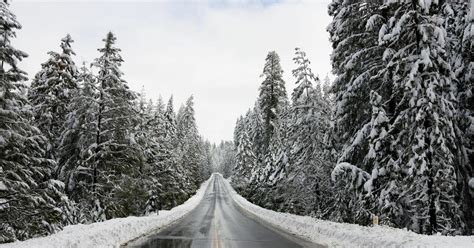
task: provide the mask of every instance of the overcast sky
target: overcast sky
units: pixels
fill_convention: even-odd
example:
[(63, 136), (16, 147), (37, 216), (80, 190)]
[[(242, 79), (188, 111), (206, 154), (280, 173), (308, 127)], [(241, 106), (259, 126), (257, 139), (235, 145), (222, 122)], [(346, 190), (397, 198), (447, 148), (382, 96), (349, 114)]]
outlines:
[(55, 1), (13, 0), (11, 8), (24, 28), (18, 32), (13, 45), (31, 55), (20, 65), (32, 78), (47, 58), (47, 52), (52, 50), (59, 51), (60, 39), (69, 33), (75, 41), (73, 48), (77, 55), (74, 60), (80, 65), (83, 61), (91, 62), (98, 55), (97, 48), (102, 47), (106, 32), (113, 31), (118, 38), (117, 46), (122, 49), (124, 77), (135, 91), (140, 91), (144, 86), (148, 98), (157, 99), (161, 94), (166, 102), (170, 95), (174, 95), (176, 110), (190, 95), (194, 95), (197, 124), (201, 134), (210, 141), (231, 140), (236, 119), (254, 104), (257, 96), (265, 57), (268, 51), (275, 50), (280, 56), (288, 93), (294, 88), (294, 80), (292, 76), (294, 48), (299, 47), (306, 51), (312, 63), (313, 71), (323, 78), (330, 72), (330, 45), (326, 28), (330, 20), (327, 11), (328, 0), (298, 1), (263, 0), (226, 0), (206, 1), (202, 0), (152, 1), (72, 0)]

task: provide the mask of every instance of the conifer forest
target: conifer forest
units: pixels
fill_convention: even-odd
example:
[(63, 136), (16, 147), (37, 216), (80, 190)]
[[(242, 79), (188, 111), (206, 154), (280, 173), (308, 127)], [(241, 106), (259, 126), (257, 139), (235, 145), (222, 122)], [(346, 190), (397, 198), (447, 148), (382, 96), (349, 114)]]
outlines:
[[(182, 104), (169, 95), (166, 99), (150, 97), (146, 85), (142, 89), (134, 87), (123, 67), (130, 63), (120, 47), (121, 36), (113, 31), (103, 33), (101, 45), (91, 52), (97, 56), (88, 60), (75, 51), (78, 44), (72, 34), (64, 33), (33, 75), (22, 68), (36, 47), (17, 47), (17, 35), (22, 33), (21, 15), (17, 17), (12, 8), (18, 1), (1, 0), (0, 9), (0, 247), (59, 247), (225, 247), (314, 247), (291, 243), (243, 245), (233, 235), (251, 235), (238, 230), (252, 229), (237, 221), (243, 217), (262, 220), (259, 225), (268, 225), (322, 247), (376, 247), (367, 240), (374, 225), (383, 227), (381, 240), (415, 235), (412, 241), (425, 243), (380, 243), (376, 246), (419, 247), (474, 247), (474, 241), (474, 0), (328, 0), (325, 9), (331, 21), (323, 25), (327, 32), (320, 35), (330, 42), (330, 70), (321, 75), (310, 59), (321, 55), (307, 53), (304, 46), (288, 51), (276, 51), (270, 43), (256, 70), (260, 76), (253, 79), (254, 104), (242, 107), (248, 111), (231, 113), (236, 121), (229, 139), (211, 141), (202, 134), (198, 106), (206, 97), (191, 93)], [(192, 231), (171, 245), (134, 245), (147, 233), (180, 230), (180, 226), (195, 227), (193, 223), (201, 223), (199, 240)], [(336, 238), (345, 227), (354, 237), (338, 244)], [(117, 241), (103, 229), (130, 233)], [(284, 64), (279, 52), (293, 54), (290, 62)], [(74, 232), (83, 240), (77, 244), (65, 231)], [(183, 63), (182, 73), (191, 73), (189, 63)], [(213, 221), (201, 221), (201, 214), (212, 215)], [(264, 240), (277, 240), (277, 234), (269, 233)], [(291, 230), (302, 215), (306, 219)], [(239, 78), (237, 69), (228, 76)], [(99, 242), (87, 234), (103, 237)], [(317, 226), (306, 235), (304, 229)], [(174, 84), (157, 80), (156, 84)], [(325, 239), (325, 233), (334, 233)]]

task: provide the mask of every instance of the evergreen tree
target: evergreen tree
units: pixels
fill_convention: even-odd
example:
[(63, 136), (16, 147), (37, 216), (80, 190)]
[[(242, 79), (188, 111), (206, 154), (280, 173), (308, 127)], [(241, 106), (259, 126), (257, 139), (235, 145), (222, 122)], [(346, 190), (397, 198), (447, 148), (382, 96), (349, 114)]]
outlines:
[(233, 170), (233, 180), (232, 180), (234, 188), (240, 192), (245, 192), (247, 187), (250, 182), (250, 176), (252, 175), (252, 171), (255, 167), (256, 163), (256, 158), (253, 152), (253, 148), (248, 136), (246, 130), (243, 130), (240, 135), (239, 141), (239, 145), (237, 148), (236, 158), (236, 162), (235, 166)]
[(264, 135), (263, 131), (264, 123), (262, 117), (261, 111), (258, 105), (259, 104), (255, 104), (253, 110), (249, 111), (245, 118), (247, 127), (247, 131), (252, 144), (253, 144), (254, 152), (257, 157), (257, 161), (263, 161), (264, 148), (264, 141), (263, 143)]
[(278, 121), (278, 117), (287, 104), (287, 96), (285, 87), (285, 83), (282, 77), (283, 71), (280, 64), (280, 59), (277, 53), (273, 51), (270, 51), (267, 56), (262, 76), (264, 79), (260, 87), (259, 99), (258, 101), (259, 107), (262, 112), (263, 120), (263, 146), (266, 150), (269, 146)]
[(156, 154), (156, 150), (157, 146), (155, 138), (151, 132), (151, 126), (150, 124), (153, 120), (153, 103), (148, 103), (145, 95), (145, 91), (143, 87), (142, 90), (138, 97), (138, 100), (135, 104), (136, 112), (135, 117), (136, 115), (134, 130), (132, 134), (132, 145), (136, 146), (139, 151), (139, 160), (138, 164), (140, 172), (144, 172), (144, 167), (155, 163)]
[[(305, 57), (305, 53), (297, 48), (294, 60), (298, 68), (292, 71), (296, 81), (297, 86), (293, 92), (293, 105), (292, 110), (288, 117), (288, 138), (284, 140), (288, 147), (289, 165), (285, 172), (286, 175), (279, 176), (285, 179), (280, 182), (282, 188), (286, 186), (285, 202), (286, 206), (296, 212), (316, 215), (321, 218), (324, 212), (324, 208), (328, 208), (328, 198), (326, 194), (330, 191), (329, 175), (331, 166), (333, 159), (328, 152), (328, 144), (330, 125), (330, 109), (328, 101), (322, 94), (319, 79), (313, 75), (309, 67), (310, 61)], [(304, 95), (301, 87), (305, 84)]]
[(124, 198), (133, 199), (125, 202), (127, 206), (127, 212), (136, 215), (154, 212), (158, 210), (159, 193), (161, 189), (160, 185), (154, 177), (159, 177), (159, 159), (158, 155), (159, 151), (159, 144), (154, 134), (154, 130), (152, 124), (155, 124), (155, 113), (153, 101), (146, 101), (144, 88), (143, 87), (136, 103), (135, 125), (132, 138), (131, 146), (134, 146), (138, 152), (137, 156), (138, 160), (136, 165), (138, 170), (128, 178), (127, 183), (131, 187), (123, 188), (120, 193), (124, 195)]
[(180, 165), (186, 168), (182, 169), (189, 174), (185, 175), (185, 179), (189, 180), (189, 186), (191, 191), (195, 191), (198, 185), (202, 178), (199, 172), (199, 169), (200, 139), (197, 128), (194, 111), (194, 101), (192, 95), (186, 102), (186, 104), (182, 111), (182, 112), (178, 121), (178, 131), (180, 139), (181, 139), (180, 144), (182, 145), (180, 157)]
[(113, 33), (109, 32), (104, 40), (105, 46), (99, 49), (101, 56), (95, 60), (93, 64), (98, 70), (98, 74), (97, 78), (99, 91), (98, 108), (96, 115), (96, 134), (94, 146), (94, 151), (89, 160), (93, 162), (93, 178), (92, 185), (93, 199), (96, 211), (94, 211), (98, 220), (126, 215), (115, 201), (120, 196), (113, 193), (119, 193), (121, 183), (127, 184), (127, 178), (122, 176), (122, 174), (132, 175), (137, 172), (137, 152), (134, 146), (130, 146), (132, 129), (134, 125), (134, 113), (133, 102), (136, 98), (135, 93), (130, 90), (126, 81), (122, 79), (122, 73), (119, 68), (123, 61), (120, 55), (120, 49), (115, 47), (116, 38)]
[[(172, 121), (168, 122), (165, 117), (165, 105), (160, 97), (153, 109), (149, 103), (149, 111), (153, 111), (151, 114), (151, 118), (147, 126), (150, 131), (150, 138), (154, 140), (154, 155), (153, 164), (150, 164), (147, 174), (150, 184), (149, 188), (150, 192), (145, 211), (147, 213), (155, 212), (161, 209), (170, 209), (179, 203), (175, 195), (179, 190), (177, 174), (175, 169), (176, 163), (176, 157), (174, 154), (174, 148), (171, 143), (170, 137), (174, 137), (168, 131), (167, 127), (172, 127)], [(168, 111), (168, 116), (173, 116), (172, 102)]]
[(236, 124), (234, 128), (233, 136), (234, 142), (237, 148), (238, 147), (239, 147), (240, 142), (240, 138), (242, 134), (245, 130), (244, 116), (240, 116), (239, 117), (236, 122)]
[(388, 134), (390, 127), (389, 119), (383, 105), (381, 96), (373, 90), (370, 95), (370, 101), (372, 108), (372, 117), (364, 130), (370, 130), (368, 136), (369, 148), (364, 160), (364, 168), (373, 167), (370, 179), (365, 182), (364, 187), (368, 194), (369, 199), (364, 199), (368, 203), (364, 206), (366, 213), (365, 219), (369, 218), (368, 213), (377, 215), (383, 224), (393, 226), (402, 222), (400, 213), (403, 213), (403, 207), (398, 200), (400, 193), (398, 189), (402, 187), (401, 176), (401, 170), (394, 161), (395, 158), (391, 157), (390, 145), (393, 137)]
[(474, 34), (474, 17), (473, 13), (474, 5), (474, 1), (462, 1), (453, 0), (445, 2), (444, 6), (445, 26), (447, 30), (446, 49), (448, 54), (448, 58), (456, 78), (457, 98), (457, 119), (459, 128), (456, 132), (457, 136), (457, 140), (461, 149), (458, 151), (457, 158), (461, 165), (458, 171), (456, 171), (457, 176), (458, 188), (464, 201), (462, 206), (466, 219), (470, 233), (474, 230), (474, 213), (470, 210), (474, 208), (474, 195), (470, 194), (468, 183), (470, 178), (474, 176), (474, 127), (473, 123), (474, 117), (473, 91), (474, 73), (474, 50), (473, 46)]
[(335, 210), (330, 212), (330, 219), (337, 222), (356, 223), (366, 225), (368, 224), (366, 202), (364, 199), (364, 186), (369, 179), (370, 181), (370, 174), (356, 166), (342, 161), (335, 166), (331, 173), (331, 179), (334, 184), (334, 190), (333, 195), (334, 202), (331, 206)]
[(59, 138), (62, 132), (63, 124), (65, 122), (68, 111), (67, 107), (71, 101), (74, 91), (78, 88), (77, 81), (78, 71), (71, 57), (75, 54), (71, 47), (72, 39), (69, 34), (61, 40), (61, 46), (62, 52), (58, 53), (53, 51), (49, 51), (50, 58), (42, 66), (41, 71), (37, 73), (31, 85), (28, 97), (33, 106), (34, 122), (42, 132), (48, 138), (47, 156), (52, 159), (57, 160), (56, 152), (60, 142)]
[[(60, 143), (58, 155), (58, 160), (60, 167), (58, 178), (66, 184), (66, 189), (69, 196), (83, 207), (88, 205), (82, 201), (86, 199), (91, 192), (91, 186), (93, 178), (91, 171), (91, 162), (88, 157), (93, 153), (96, 135), (96, 115), (98, 111), (98, 99), (99, 93), (97, 87), (97, 81), (83, 62), (78, 79), (79, 89), (73, 92), (72, 98), (68, 108), (68, 113), (60, 139)], [(86, 221), (88, 217), (83, 217), (82, 221)]]
[(325, 77), (322, 85), (322, 89), (324, 96), (327, 99), (325, 100), (331, 101), (331, 96), (330, 98), (331, 92), (331, 83), (330, 79), (328, 75), (325, 76), (327, 77)]
[(222, 141), (217, 148), (214, 144), (211, 150), (212, 156), (212, 166), (214, 170), (222, 173), (225, 178), (229, 177), (233, 175), (236, 164), (237, 159), (236, 150), (233, 142), (227, 141)]
[(15, 30), (22, 28), (15, 16), (8, 8), (8, 4), (2, 0), (0, 4), (0, 58), (1, 62), (0, 71), (0, 120), (0, 243), (30, 238), (39, 235), (50, 234), (60, 229), (63, 225), (71, 223), (70, 216), (71, 205), (66, 196), (62, 193), (64, 186), (60, 181), (50, 179), (53, 162), (45, 157), (45, 147), (47, 143), (46, 139), (36, 127), (32, 125), (30, 120), (33, 114), (30, 110), (29, 102), (24, 94), (25, 86), (22, 81), (27, 80), (26, 73), (20, 69), (17, 64), (28, 55), (13, 47), (10, 40), (16, 37)]
[(384, 0), (369, 0), (365, 1), (353, 0), (333, 0), (329, 7), (329, 14), (334, 18), (328, 27), (333, 50), (331, 57), (333, 72), (336, 76), (332, 88), (337, 105), (335, 110), (334, 137), (338, 146), (338, 150), (342, 150), (342, 155), (339, 161), (358, 165), (363, 159), (367, 148), (366, 139), (355, 139), (361, 134), (361, 130), (370, 118), (370, 105), (368, 101), (370, 90), (374, 89), (379, 87), (381, 78), (380, 72), (385, 66), (382, 60), (384, 49), (378, 44), (378, 32), (385, 19), (385, 14), (380, 7)]
[(206, 140), (205, 142), (201, 137), (199, 146), (200, 150), (200, 163), (198, 167), (198, 172), (200, 177), (200, 181), (197, 183), (200, 183), (205, 179), (210, 177), (212, 173), (212, 146), (210, 142)]
[(312, 81), (320, 81), (312, 72), (310, 67), (310, 61), (306, 57), (306, 53), (299, 48), (295, 48), (295, 56), (293, 60), (297, 65), (298, 67), (292, 71), (293, 75), (296, 79), (296, 85), (297, 85), (293, 91), (292, 97), (292, 101), (295, 105), (300, 103), (300, 99), (302, 98), (303, 94), (307, 95), (303, 98), (307, 99), (301, 102), (305, 103), (309, 98), (309, 92), (312, 88)]
[(159, 156), (162, 157), (164, 154), (164, 144), (166, 141), (166, 130), (165, 109), (166, 107), (162, 100), (161, 96), (160, 96), (155, 106), (153, 107), (150, 106), (149, 109), (154, 111), (153, 116), (150, 123), (149, 123), (152, 134), (160, 145), (160, 151), (161, 151)]
[(173, 100), (173, 96), (171, 96), (166, 106), (166, 109), (164, 113), (165, 124), (164, 128), (166, 131), (165, 137), (166, 141), (169, 145), (168, 150), (169, 148), (169, 152), (173, 152), (171, 150), (176, 148), (177, 144), (177, 131), (176, 114), (174, 111)]
[(459, 197), (456, 191), (456, 171), (460, 169), (454, 153), (459, 147), (455, 140), (455, 100), (452, 88), (454, 77), (450, 66), (446, 58), (445, 41), (446, 32), (440, 20), (443, 2), (422, 1), (414, 2), (388, 2), (383, 7), (391, 17), (389, 22), (381, 28), (380, 36), (381, 44), (387, 46), (386, 50), (390, 55), (383, 57), (388, 62), (384, 77), (392, 83), (390, 100), (387, 104), (389, 113), (392, 119), (389, 134), (393, 137), (390, 145), (391, 153), (395, 152), (394, 163), (386, 165), (396, 168), (401, 168), (403, 180), (402, 197), (406, 215), (405, 220), (398, 226), (406, 226), (418, 232), (431, 234), (438, 232), (446, 234), (454, 234), (465, 228), (459, 206)]
[(179, 151), (177, 135), (177, 127), (176, 114), (174, 111), (173, 96), (171, 96), (164, 110), (163, 117), (163, 140), (160, 144), (160, 155), (161, 159), (159, 163), (159, 167), (161, 172), (158, 183), (162, 184), (162, 189), (159, 193), (160, 197), (159, 202), (163, 209), (170, 209), (184, 201), (186, 198), (186, 193), (184, 189), (184, 180), (181, 178), (184, 174), (179, 163)]

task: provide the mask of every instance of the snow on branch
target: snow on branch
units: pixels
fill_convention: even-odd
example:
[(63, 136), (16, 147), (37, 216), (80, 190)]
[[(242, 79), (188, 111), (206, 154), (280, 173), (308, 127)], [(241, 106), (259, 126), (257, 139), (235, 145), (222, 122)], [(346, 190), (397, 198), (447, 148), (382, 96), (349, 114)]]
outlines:
[(343, 162), (336, 165), (331, 174), (331, 178), (333, 182), (337, 182), (338, 178), (349, 178), (352, 183), (352, 187), (355, 188), (360, 188), (366, 181), (370, 179), (370, 174), (363, 170), (359, 168), (358, 167), (346, 162)]

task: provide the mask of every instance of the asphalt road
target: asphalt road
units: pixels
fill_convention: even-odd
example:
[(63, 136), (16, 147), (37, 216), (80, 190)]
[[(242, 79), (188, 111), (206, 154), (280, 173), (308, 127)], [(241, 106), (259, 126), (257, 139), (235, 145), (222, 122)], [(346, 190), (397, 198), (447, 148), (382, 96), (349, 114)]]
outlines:
[(231, 247), (240, 248), (281, 248), (304, 247), (319, 247), (319, 246), (297, 238), (294, 236), (263, 224), (253, 219), (242, 212), (235, 204), (231, 198), (230, 194), (224, 184), (222, 176), (215, 174), (206, 191), (204, 198), (195, 209), (178, 222), (164, 229), (160, 229), (158, 233), (148, 235), (128, 243), (126, 247), (135, 247), (148, 248), (195, 247), (218, 248)]

